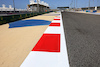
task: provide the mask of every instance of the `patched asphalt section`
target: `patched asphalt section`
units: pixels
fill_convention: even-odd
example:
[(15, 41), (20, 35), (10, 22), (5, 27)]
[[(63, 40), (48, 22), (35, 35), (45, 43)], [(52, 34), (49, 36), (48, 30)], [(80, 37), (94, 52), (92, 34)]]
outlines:
[(99, 15), (83, 14), (79, 13), (67, 12), (63, 12), (62, 14), (63, 18), (64, 28), (66, 39), (66, 44), (68, 49), (68, 53), (69, 59), (70, 67), (100, 67), (100, 17)]

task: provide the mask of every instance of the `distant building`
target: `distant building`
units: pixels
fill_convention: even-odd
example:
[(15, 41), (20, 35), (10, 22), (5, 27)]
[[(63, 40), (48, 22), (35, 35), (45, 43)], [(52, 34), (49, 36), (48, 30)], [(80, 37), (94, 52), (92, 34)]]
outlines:
[(96, 6), (98, 7), (85, 7), (80, 9), (85, 10), (89, 10), (87, 9), (94, 10), (100, 10), (100, 6)]
[[(0, 12), (13, 11), (14, 11), (14, 9), (10, 4), (9, 7), (6, 7), (5, 3), (4, 5), (3, 3), (1, 8), (0, 6)], [(15, 9), (15, 11), (27, 11), (27, 9)]]
[(65, 10), (69, 8), (70, 7), (57, 7), (57, 9), (61, 10)]
[[(50, 10), (49, 4), (46, 3), (46, 2), (38, 0), (39, 2), (39, 12), (45, 12)], [(36, 12), (37, 12), (37, 0), (36, 1), (34, 0), (30, 0), (30, 4), (28, 6), (28, 10), (30, 10)]]

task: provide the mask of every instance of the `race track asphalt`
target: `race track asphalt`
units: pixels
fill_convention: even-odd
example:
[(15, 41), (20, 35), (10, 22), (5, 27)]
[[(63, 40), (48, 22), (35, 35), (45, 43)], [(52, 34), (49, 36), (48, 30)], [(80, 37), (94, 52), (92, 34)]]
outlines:
[(70, 67), (100, 67), (100, 15), (83, 14), (79, 13), (69, 12), (63, 12), (62, 14), (64, 26), (65, 35), (66, 37), (65, 36), (66, 40), (66, 43), (68, 50), (69, 61)]

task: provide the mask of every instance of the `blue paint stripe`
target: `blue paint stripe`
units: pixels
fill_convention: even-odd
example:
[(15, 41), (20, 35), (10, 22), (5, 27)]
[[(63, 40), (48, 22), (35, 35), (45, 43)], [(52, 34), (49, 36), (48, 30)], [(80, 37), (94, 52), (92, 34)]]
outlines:
[(42, 20), (38, 20), (34, 19), (35, 20), (22, 20), (10, 23), (9, 24), (9, 28), (24, 27), (31, 26), (35, 26), (46, 25), (50, 25), (51, 21)]

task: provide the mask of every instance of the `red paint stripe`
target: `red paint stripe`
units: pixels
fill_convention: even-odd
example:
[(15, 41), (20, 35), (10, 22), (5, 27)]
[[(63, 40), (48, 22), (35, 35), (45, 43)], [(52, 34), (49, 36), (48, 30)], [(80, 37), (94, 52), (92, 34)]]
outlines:
[(61, 20), (59, 19), (53, 19), (56, 20)]
[(32, 50), (33, 51), (38, 51), (51, 52), (60, 52), (60, 34), (43, 34), (42, 36), (36, 45)]
[(48, 26), (60, 26), (60, 23), (52, 23)]

